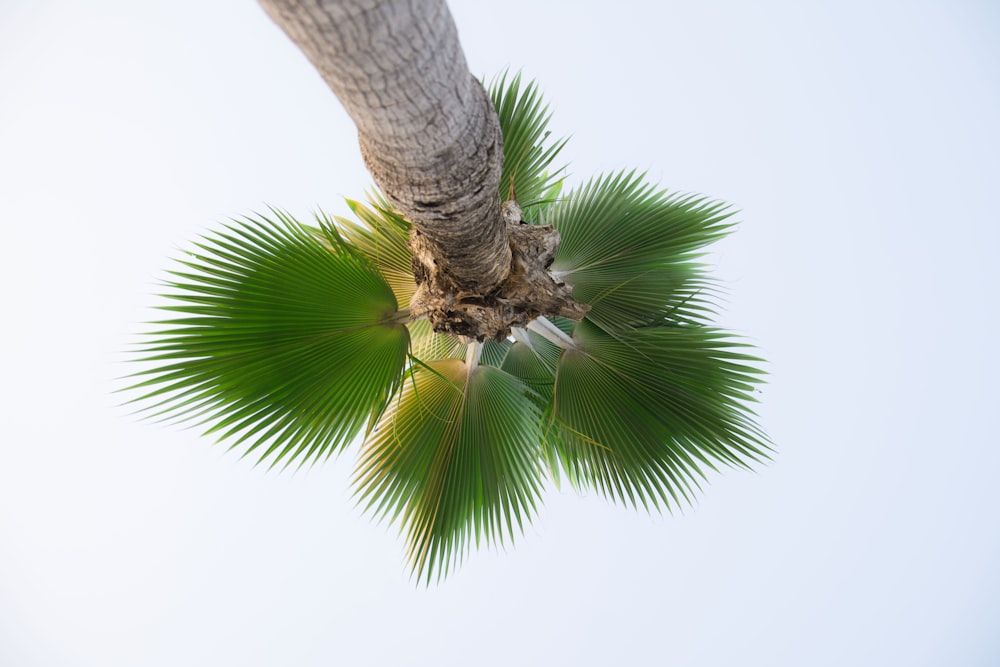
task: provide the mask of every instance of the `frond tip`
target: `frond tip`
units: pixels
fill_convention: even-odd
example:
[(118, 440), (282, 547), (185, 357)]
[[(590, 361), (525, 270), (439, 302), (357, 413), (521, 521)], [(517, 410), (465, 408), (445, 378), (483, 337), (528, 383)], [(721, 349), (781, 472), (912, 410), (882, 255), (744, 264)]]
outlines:
[(375, 422), (400, 384), (408, 343), (407, 328), (399, 321), (395, 296), (375, 267), (343, 239), (327, 218), (319, 218), (319, 230), (306, 228), (286, 214), (274, 210), (275, 221), (262, 216), (237, 222), (195, 244), (196, 248), (172, 275), (167, 298), (174, 304), (162, 307), (178, 316), (158, 323), (164, 327), (150, 334), (140, 360), (154, 366), (133, 375), (147, 413), (209, 425), (208, 431), (273, 464), (318, 460), (350, 441), (368, 422)]

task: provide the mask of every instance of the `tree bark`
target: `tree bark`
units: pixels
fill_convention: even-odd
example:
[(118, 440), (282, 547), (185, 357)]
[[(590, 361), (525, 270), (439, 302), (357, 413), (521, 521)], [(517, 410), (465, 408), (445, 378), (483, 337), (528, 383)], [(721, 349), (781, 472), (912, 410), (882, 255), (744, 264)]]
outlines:
[(516, 201), (500, 206), (499, 181), (503, 160), (501, 131), (494, 107), (479, 81), (469, 72), (452, 17), (444, 0), (259, 0), (265, 10), (312, 62), (357, 126), (364, 161), (389, 202), (412, 223), (411, 246), (418, 289), (410, 303), (411, 316), (427, 316), (436, 331), (481, 340), (507, 337), (512, 326), (524, 326), (541, 315), (558, 315), (580, 319), (588, 307), (571, 299), (570, 288), (548, 274), (548, 266), (559, 243), (559, 232), (550, 227), (522, 225)]
[(502, 141), (495, 111), (483, 87), (469, 72), (452, 17), (443, 0), (325, 0), (311, 4), (294, 0), (261, 0), (265, 10), (306, 55), (342, 103), (358, 129), (363, 157), (375, 180), (392, 205), (400, 211), (428, 241), (427, 249), (461, 289), (486, 293), (507, 278), (512, 258), (500, 207), (498, 190), (502, 159)]

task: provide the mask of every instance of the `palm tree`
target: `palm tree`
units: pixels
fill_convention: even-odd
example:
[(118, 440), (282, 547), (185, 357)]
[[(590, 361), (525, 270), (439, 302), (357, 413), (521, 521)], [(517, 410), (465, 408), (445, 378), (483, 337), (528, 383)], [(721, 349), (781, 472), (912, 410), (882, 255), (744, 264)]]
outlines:
[[(770, 447), (749, 406), (762, 371), (743, 343), (711, 325), (713, 287), (697, 260), (699, 252), (731, 229), (727, 206), (703, 197), (666, 193), (633, 171), (602, 175), (563, 195), (562, 170), (552, 167), (565, 141), (550, 141), (549, 115), (535, 84), (501, 75), (486, 96), (503, 145), (501, 165), (487, 169), (491, 193), (478, 199), (495, 201), (505, 245), (514, 249), (499, 282), (472, 262), (493, 266), (490, 253), (477, 247), (461, 260), (449, 243), (467, 227), (466, 210), (436, 195), (426, 181), (409, 188), (392, 180), (419, 159), (420, 149), (399, 168), (372, 168), (381, 189), (362, 201), (348, 201), (353, 219), (318, 214), (310, 226), (279, 210), (243, 219), (197, 242), (167, 283), (170, 316), (144, 345), (134, 387), (147, 412), (207, 426), (207, 431), (270, 466), (307, 465), (326, 458), (365, 434), (354, 481), (359, 502), (373, 515), (402, 525), (415, 575), (428, 580), (446, 574), (474, 545), (512, 540), (534, 514), (547, 478), (635, 506), (668, 510), (690, 500), (707, 472), (721, 464), (744, 467), (767, 456)], [(369, 165), (383, 165), (388, 158), (372, 157), (376, 121), (357, 122)], [(544, 305), (529, 292), (540, 285), (553, 297)], [(331, 16), (354, 3), (324, 4)], [(482, 232), (477, 243), (491, 246), (494, 232)], [(452, 169), (484, 173), (482, 165)], [(302, 41), (329, 48), (314, 36)], [(494, 211), (489, 201), (473, 210)], [(366, 119), (363, 106), (350, 112)]]

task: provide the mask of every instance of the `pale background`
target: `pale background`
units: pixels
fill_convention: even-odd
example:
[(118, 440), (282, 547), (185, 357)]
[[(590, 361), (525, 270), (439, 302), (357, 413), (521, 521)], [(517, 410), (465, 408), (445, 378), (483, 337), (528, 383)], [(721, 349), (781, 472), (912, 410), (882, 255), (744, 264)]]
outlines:
[(342, 196), (360, 196), (368, 184), (349, 121), (310, 66), (253, 1), (71, 2), (0, 0), (0, 251), (2, 366), (0, 389), (0, 666), (531, 665), (991, 666), (1000, 664), (1000, 451), (997, 434), (998, 194), (1000, 187), (1000, 11), (990, 0), (785, 2), (452, 2), (471, 70), (489, 76), (509, 66), (539, 79), (555, 113), (554, 130), (574, 135), (566, 151), (575, 184), (600, 170), (636, 166), (669, 188), (707, 193), (738, 205), (742, 226), (713, 255), (730, 302), (721, 322), (752, 339), (771, 363), (759, 413), (779, 452), (769, 467), (715, 476), (696, 506), (673, 516), (654, 517), (554, 488), (528, 533), (507, 553), (480, 551), (444, 584), (426, 589), (409, 580), (399, 536), (354, 509), (348, 482), (355, 450), (309, 472), (270, 474), (190, 431), (135, 421), (112, 394), (128, 347), (176, 250), (225, 219), (274, 203), (304, 217), (317, 206), (343, 214)]

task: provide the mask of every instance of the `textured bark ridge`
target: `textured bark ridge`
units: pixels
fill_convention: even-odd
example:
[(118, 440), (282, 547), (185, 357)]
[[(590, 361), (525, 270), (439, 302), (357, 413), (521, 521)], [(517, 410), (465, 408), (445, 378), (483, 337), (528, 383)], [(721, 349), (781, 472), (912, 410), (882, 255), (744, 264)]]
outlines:
[(359, 132), (359, 140), (366, 165), (379, 187), (393, 207), (407, 218), (425, 239), (427, 248), (437, 260), (437, 265), (462, 287), (469, 290), (489, 290), (505, 279), (512, 261), (504, 222), (501, 216), (498, 189), (503, 158), (501, 130), (492, 103), (482, 85), (469, 74), (464, 72), (463, 81), (471, 92), (465, 109), (448, 112), (466, 116), (466, 123), (448, 144), (435, 150), (426, 145), (414, 155), (409, 156), (375, 136)]
[(542, 226), (520, 223), (520, 209), (514, 201), (504, 202), (504, 216), (512, 259), (507, 279), (488, 293), (464, 290), (447, 273), (439, 268), (431, 246), (420, 232), (415, 232), (411, 239), (414, 275), (419, 287), (410, 304), (411, 316), (426, 316), (436, 331), (479, 341), (490, 339), (501, 340), (509, 336), (512, 327), (523, 327), (538, 316), (561, 316), (579, 320), (589, 311), (589, 306), (575, 301), (570, 294), (571, 287), (555, 279), (548, 271), (561, 239), (558, 231), (550, 225)]

